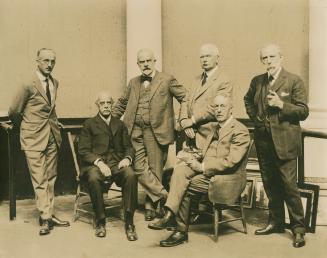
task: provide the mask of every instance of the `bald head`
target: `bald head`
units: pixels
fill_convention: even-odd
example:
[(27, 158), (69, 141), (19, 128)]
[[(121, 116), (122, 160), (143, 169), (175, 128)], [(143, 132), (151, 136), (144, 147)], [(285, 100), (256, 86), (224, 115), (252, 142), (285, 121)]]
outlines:
[(207, 72), (213, 69), (218, 65), (219, 59), (219, 52), (218, 47), (212, 44), (203, 44), (200, 48), (199, 52), (200, 56), (200, 63), (203, 70)]
[(106, 91), (102, 91), (98, 93), (96, 98), (96, 102), (95, 102), (98, 108), (99, 112), (102, 116), (106, 118), (110, 116), (112, 108), (113, 100), (112, 96), (111, 96), (110, 92)]

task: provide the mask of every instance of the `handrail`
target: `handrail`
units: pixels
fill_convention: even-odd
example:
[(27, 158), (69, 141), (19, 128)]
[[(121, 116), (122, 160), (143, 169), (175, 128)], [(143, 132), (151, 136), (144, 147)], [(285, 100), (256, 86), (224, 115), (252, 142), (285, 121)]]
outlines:
[(313, 130), (307, 129), (303, 128), (305, 129), (302, 129), (302, 135), (305, 137), (309, 137), (320, 138), (327, 139), (327, 133), (325, 132)]

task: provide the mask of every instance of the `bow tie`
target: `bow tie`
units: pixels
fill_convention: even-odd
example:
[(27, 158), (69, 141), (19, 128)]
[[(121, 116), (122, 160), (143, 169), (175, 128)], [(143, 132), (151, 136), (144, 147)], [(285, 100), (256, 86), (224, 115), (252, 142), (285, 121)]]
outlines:
[(152, 77), (150, 76), (149, 76), (142, 74), (140, 79), (142, 84), (144, 82), (146, 81), (151, 82), (152, 81)]

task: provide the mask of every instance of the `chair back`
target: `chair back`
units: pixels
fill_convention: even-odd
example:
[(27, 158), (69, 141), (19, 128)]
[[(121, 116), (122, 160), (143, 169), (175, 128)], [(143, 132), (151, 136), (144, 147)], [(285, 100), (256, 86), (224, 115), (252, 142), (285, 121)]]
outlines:
[(246, 166), (248, 162), (249, 155), (253, 144), (253, 140), (250, 140), (248, 149), (239, 165), (238, 171), (233, 174), (217, 175), (211, 178), (209, 186), (208, 197), (211, 202), (216, 203), (230, 205), (234, 204), (238, 200), (246, 185)]
[(72, 135), (71, 132), (68, 132), (67, 134), (70, 148), (72, 153), (74, 164), (75, 169), (76, 173), (76, 180), (79, 181), (80, 181), (80, 166), (78, 154), (78, 136), (76, 135)]

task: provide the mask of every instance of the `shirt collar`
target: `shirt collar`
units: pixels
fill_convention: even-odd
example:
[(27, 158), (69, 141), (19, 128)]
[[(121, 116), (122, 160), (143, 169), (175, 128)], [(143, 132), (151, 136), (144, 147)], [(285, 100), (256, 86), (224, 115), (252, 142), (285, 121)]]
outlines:
[(36, 71), (36, 74), (40, 81), (46, 81), (44, 80), (49, 79), (49, 77), (44, 76), (39, 70), (38, 68)]
[(205, 74), (206, 72), (208, 79), (211, 75), (212, 77), (212, 73), (213, 75), (217, 70), (218, 69), (217, 66), (215, 67), (209, 71), (204, 71)]
[(276, 73), (274, 74), (276, 75), (273, 75), (268, 72), (267, 71), (268, 77), (268, 79), (270, 75), (273, 76), (274, 79), (272, 80), (276, 80), (278, 77), (282, 69), (282, 67), (280, 67)]
[(101, 119), (102, 119), (108, 126), (111, 120), (111, 114), (107, 119), (100, 114), (102, 113), (99, 113)]
[(220, 129), (224, 127), (230, 123), (233, 119), (233, 118), (232, 114), (226, 121), (222, 123), (218, 123), (218, 124), (220, 128)]

